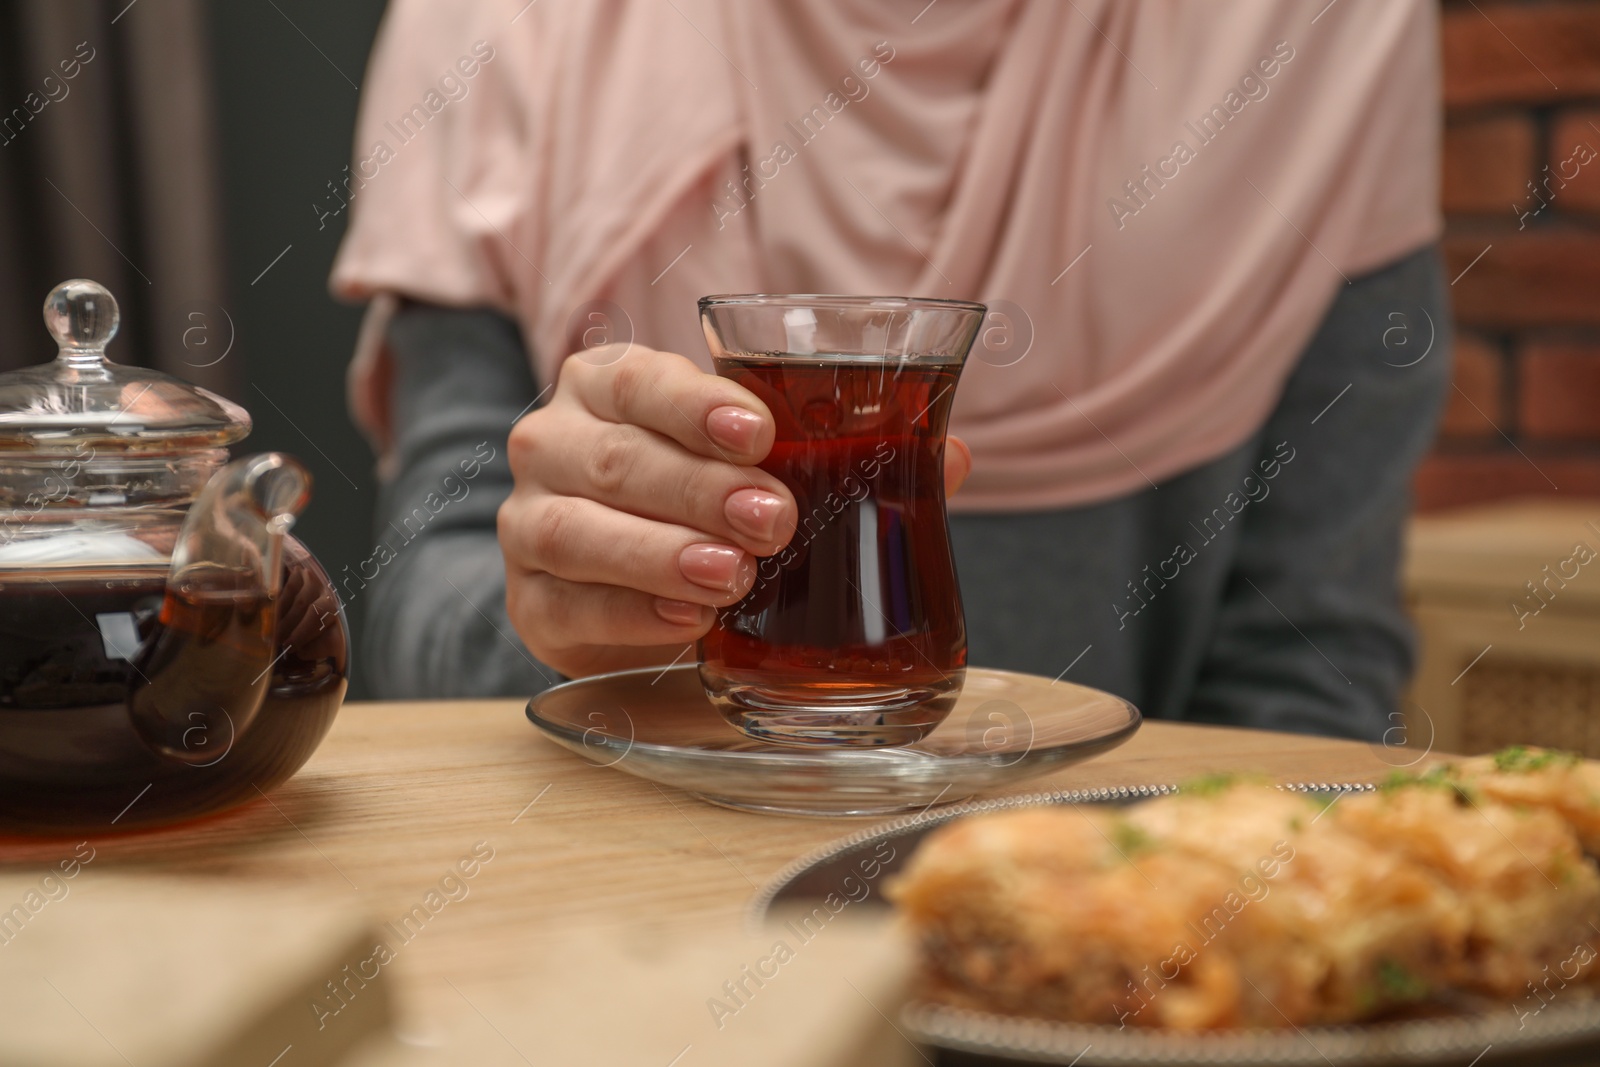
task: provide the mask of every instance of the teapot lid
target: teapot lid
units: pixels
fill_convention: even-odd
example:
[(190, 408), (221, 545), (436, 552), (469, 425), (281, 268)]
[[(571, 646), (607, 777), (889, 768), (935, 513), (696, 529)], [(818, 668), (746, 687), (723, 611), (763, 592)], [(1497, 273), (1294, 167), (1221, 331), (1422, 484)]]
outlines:
[(0, 374), (0, 451), (40, 453), (76, 451), (85, 443), (115, 451), (172, 452), (225, 446), (242, 438), (251, 430), (251, 418), (242, 407), (215, 394), (158, 371), (109, 362), (104, 351), (119, 327), (119, 309), (109, 290), (95, 282), (78, 278), (55, 286), (44, 303), (44, 319), (60, 350), (51, 363)]

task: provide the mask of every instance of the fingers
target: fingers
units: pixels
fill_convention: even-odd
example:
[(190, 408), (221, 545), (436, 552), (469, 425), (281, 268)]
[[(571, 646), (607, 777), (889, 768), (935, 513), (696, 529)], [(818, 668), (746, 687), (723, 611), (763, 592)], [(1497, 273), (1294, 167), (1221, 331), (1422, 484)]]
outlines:
[(605, 422), (637, 425), (670, 438), (692, 453), (738, 465), (752, 465), (765, 457), (774, 440), (774, 420), (766, 405), (751, 392), (727, 379), (707, 373), (683, 356), (631, 345), (622, 357), (611, 361), (570, 358), (563, 363), (557, 399), (578, 403)]
[(616, 511), (598, 502), (578, 497), (542, 495), (528, 498), (511, 497), (499, 513), (500, 543), (508, 564), (528, 573), (547, 573), (571, 583), (623, 587), (656, 597), (698, 605), (720, 607), (735, 603), (748, 592), (755, 579), (755, 557), (734, 545), (710, 541), (699, 531)]
[(944, 479), (946, 493), (952, 495), (956, 493), (971, 473), (973, 462), (970, 449), (960, 437), (948, 436), (946, 443)]
[(640, 427), (605, 423), (588, 416), (554, 414), (521, 429), (514, 464), (552, 494), (594, 500), (620, 512), (703, 531), (714, 540), (729, 541), (756, 555), (773, 555), (792, 539), (798, 513), (791, 493), (779, 479), (755, 467), (739, 466), (697, 455), (662, 435)]
[(530, 643), (530, 649), (548, 662), (560, 662), (562, 650), (594, 646), (681, 646), (705, 636), (714, 618), (714, 610), (703, 605), (667, 600), (636, 590), (609, 585), (571, 582), (553, 575), (523, 573), (508, 581), (507, 613), (520, 634), (540, 633), (540, 644)]

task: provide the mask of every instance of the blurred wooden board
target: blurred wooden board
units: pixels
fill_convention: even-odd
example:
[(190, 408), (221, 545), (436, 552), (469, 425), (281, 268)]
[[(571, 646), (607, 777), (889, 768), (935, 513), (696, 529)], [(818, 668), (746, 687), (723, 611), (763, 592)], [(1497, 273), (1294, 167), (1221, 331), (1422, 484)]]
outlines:
[(0, 875), (0, 1006), (0, 1062), (15, 1067), (117, 1067), (130, 1063), (174, 1067), (230, 1067), (239, 1063), (302, 1067), (336, 1063), (355, 1043), (386, 1028), (392, 1007), (381, 967), (369, 961), (379, 937), (350, 902), (303, 905), (285, 893), (275, 901), (236, 887), (95, 870), (97, 850), (78, 851), (90, 859), (69, 876), (60, 864), (44, 875)]
[[(229, 909), (243, 916), (282, 906), (359, 908), (398, 941), (394, 961), (382, 969), (399, 1002), (401, 1034), (427, 1047), (466, 1027), (505, 1029), (514, 1013), (477, 998), (468, 989), (513, 989), (576, 930), (738, 930), (755, 889), (794, 858), (872, 821), (761, 816), (722, 809), (581, 759), (542, 739), (524, 717), (524, 701), (351, 704), (305, 770), (269, 797), (225, 815), (186, 827), (94, 839), (95, 856), (74, 881), (74, 893), (114, 876), (158, 872), (206, 893), (230, 893)], [(1096, 760), (1024, 783), (1011, 792), (1178, 781), (1210, 770), (1254, 771), (1285, 781), (1371, 781), (1421, 754), (1350, 742), (1209, 727), (1149, 722), (1128, 744)], [(71, 852), (77, 841), (0, 840), (0, 869), (34, 880)], [(108, 935), (96, 963), (129, 985), (141, 982), (142, 964), (132, 939)]]
[(893, 1022), (910, 986), (911, 946), (894, 924), (842, 915), (805, 941), (784, 929), (762, 936), (716, 924), (670, 932), (621, 929), (571, 932), (549, 943), (523, 976), (513, 981), (452, 980), (457, 995), (477, 1013), (428, 1043), (375, 1042), (353, 1057), (344, 1067), (523, 1067), (526, 1063), (679, 1065), (693, 1067), (911, 1067), (924, 1062), (916, 1048), (901, 1037)]

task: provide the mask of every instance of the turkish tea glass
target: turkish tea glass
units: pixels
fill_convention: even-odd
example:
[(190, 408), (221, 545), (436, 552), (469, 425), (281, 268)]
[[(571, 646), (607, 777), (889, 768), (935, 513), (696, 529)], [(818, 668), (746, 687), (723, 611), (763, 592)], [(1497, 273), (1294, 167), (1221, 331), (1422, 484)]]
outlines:
[(944, 300), (804, 295), (707, 296), (698, 305), (717, 374), (743, 385), (766, 403), (776, 422), (776, 441), (761, 467), (789, 487), (798, 505), (798, 529), (785, 549), (757, 561), (754, 586), (740, 602), (721, 610), (700, 647), (699, 674), (709, 698), (728, 721), (751, 739), (788, 745), (873, 747), (909, 744), (929, 734), (952, 709), (964, 681), (967, 651), (964, 618), (946, 517), (944, 462), (947, 423), (962, 366), (986, 311), (982, 304)]

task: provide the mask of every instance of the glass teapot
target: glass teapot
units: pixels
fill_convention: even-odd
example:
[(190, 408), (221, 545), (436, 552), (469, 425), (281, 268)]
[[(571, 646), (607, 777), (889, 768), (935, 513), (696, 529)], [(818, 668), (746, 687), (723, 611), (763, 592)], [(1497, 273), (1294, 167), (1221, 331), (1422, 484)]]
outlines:
[(110, 363), (103, 351), (118, 329), (118, 306), (105, 287), (76, 279), (54, 288), (45, 304), (45, 322), (61, 349), (52, 363), (0, 375), (0, 834), (105, 831), (173, 822), (256, 799), (299, 769), (330, 727), (346, 689), (348, 635), (340, 604), (324, 570), (288, 530), (309, 499), (310, 475), (295, 459), (273, 452), (229, 461), (226, 447), (250, 432), (250, 416), (236, 404), (156, 371)]

